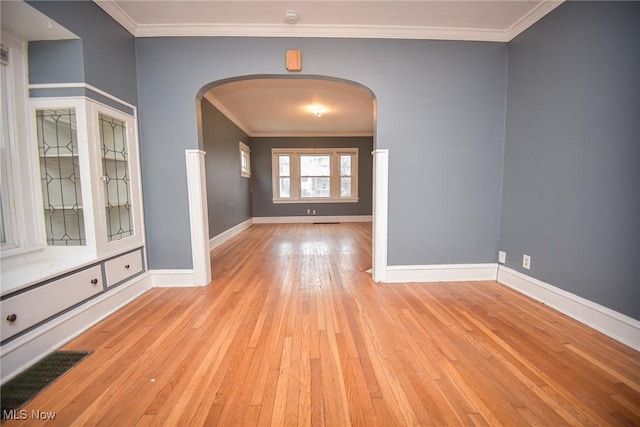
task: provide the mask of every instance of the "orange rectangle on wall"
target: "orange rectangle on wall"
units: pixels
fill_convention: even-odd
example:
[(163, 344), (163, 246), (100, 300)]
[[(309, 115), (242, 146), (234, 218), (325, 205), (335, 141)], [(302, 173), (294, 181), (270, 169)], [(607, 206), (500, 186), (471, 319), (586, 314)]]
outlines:
[(286, 69), (289, 71), (301, 71), (301, 50), (288, 50), (286, 53)]

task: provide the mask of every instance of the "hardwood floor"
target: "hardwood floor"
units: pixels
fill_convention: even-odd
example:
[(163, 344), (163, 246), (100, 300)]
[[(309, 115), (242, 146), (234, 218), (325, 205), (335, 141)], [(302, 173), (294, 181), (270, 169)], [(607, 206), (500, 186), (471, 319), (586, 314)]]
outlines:
[(640, 425), (640, 354), (566, 317), (495, 282), (403, 284), (374, 284), (366, 270), (370, 268), (371, 224), (256, 225), (212, 253), (213, 283), (205, 288), (154, 289), (63, 347), (75, 350), (94, 350), (93, 354), (25, 407), (30, 413), (32, 409), (57, 412), (53, 424), (121, 426), (137, 425), (280, 426), (310, 425), (341, 426), (471, 425), (486, 426)]

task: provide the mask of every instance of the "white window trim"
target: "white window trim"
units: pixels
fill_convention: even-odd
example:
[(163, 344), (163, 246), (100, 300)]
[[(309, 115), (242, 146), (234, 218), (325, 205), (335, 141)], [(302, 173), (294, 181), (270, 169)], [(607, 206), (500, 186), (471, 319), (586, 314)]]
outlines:
[[(272, 180), (273, 198), (272, 200), (274, 204), (302, 203), (355, 203), (359, 201), (358, 192), (358, 148), (272, 148)], [(332, 197), (315, 198), (301, 197), (300, 182), (300, 156), (306, 154), (332, 155), (330, 176), (331, 188)], [(352, 155), (352, 193), (351, 197), (340, 197), (340, 179), (339, 156), (344, 154)], [(279, 197), (279, 173), (278, 156), (287, 155), (291, 156), (290, 173), (291, 178), (290, 183), (291, 197)]]
[(8, 159), (12, 167), (10, 171), (11, 178), (7, 184), (6, 191), (10, 192), (11, 205), (7, 208), (12, 210), (11, 214), (13, 218), (12, 231), (14, 239), (9, 245), (3, 245), (0, 258), (3, 258), (37, 250), (46, 247), (44, 225), (41, 215), (42, 197), (40, 189), (40, 179), (37, 160), (37, 147), (30, 143), (24, 143), (32, 140), (30, 130), (27, 77), (27, 43), (6, 32), (2, 32), (2, 42), (9, 50), (9, 65), (7, 71), (7, 77), (10, 83), (3, 90), (7, 90), (8, 106), (8, 120), (7, 127), (9, 140), (7, 146), (9, 153)]
[[(241, 141), (239, 141), (240, 164), (240, 174), (242, 177), (251, 178), (251, 158), (250, 153), (251, 151), (249, 147)], [(242, 162), (243, 153), (246, 153), (247, 159), (247, 168), (245, 169)]]

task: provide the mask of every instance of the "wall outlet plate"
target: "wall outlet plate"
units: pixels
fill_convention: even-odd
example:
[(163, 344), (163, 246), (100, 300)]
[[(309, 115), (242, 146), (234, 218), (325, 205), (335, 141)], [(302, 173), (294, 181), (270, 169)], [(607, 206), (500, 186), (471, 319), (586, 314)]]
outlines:
[(498, 261), (499, 263), (504, 264), (506, 261), (506, 252), (502, 251), (499, 251), (498, 256)]
[(522, 265), (524, 269), (530, 270), (531, 262), (531, 258), (529, 255), (525, 254), (523, 254), (523, 260)]

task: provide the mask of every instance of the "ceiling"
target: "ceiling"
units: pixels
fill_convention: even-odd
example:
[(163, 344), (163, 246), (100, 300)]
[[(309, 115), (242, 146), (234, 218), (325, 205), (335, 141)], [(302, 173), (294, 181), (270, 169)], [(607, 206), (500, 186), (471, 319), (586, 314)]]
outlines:
[(247, 134), (254, 137), (267, 136), (373, 136), (374, 112), (374, 101), (372, 95), (363, 88), (350, 84), (328, 80), (297, 78), (275, 78), (236, 81), (215, 87), (205, 94), (205, 98)]
[(77, 39), (77, 36), (56, 22), (30, 6), (26, 3), (21, 1), (0, 1), (0, 15), (2, 32), (7, 31), (21, 40), (31, 41), (48, 40)]
[[(454, 0), (427, 1), (411, 0), (341, 0), (337, 1), (315, 0), (281, 1), (275, 0), (93, 0), (135, 37), (194, 36), (317, 37), (430, 39), (508, 42), (563, 2), (553, 0), (531, 1), (522, 0), (472, 1)], [(345, 135), (356, 136), (373, 134), (374, 102), (370, 94), (361, 88), (339, 81), (300, 79), (263, 79), (239, 81), (212, 88), (205, 97), (246, 133), (251, 136), (277, 136), (310, 135), (324, 136)], [(2, 1), (3, 28), (13, 22), (12, 33), (28, 28), (31, 33), (40, 28), (37, 35), (30, 34), (29, 40), (75, 37), (52, 21), (30, 14), (33, 9), (21, 1)], [(319, 116), (311, 109), (312, 104), (325, 109)]]
[[(244, 36), (393, 38), (471, 40), (507, 42), (558, 6), (563, 1), (549, 0), (499, 0), (495, 1), (475, 0), (439, 0), (435, 1), (403, 0), (388, 1), (376, 0), (303, 0), (293, 1), (259, 0), (93, 0), (136, 37), (179, 36)], [(287, 12), (295, 12), (299, 18), (288, 22), (284, 19)]]

